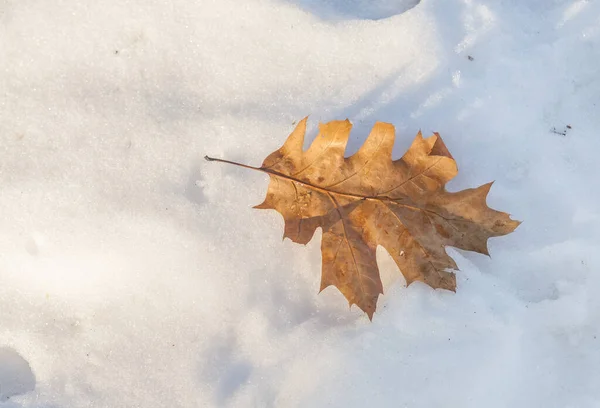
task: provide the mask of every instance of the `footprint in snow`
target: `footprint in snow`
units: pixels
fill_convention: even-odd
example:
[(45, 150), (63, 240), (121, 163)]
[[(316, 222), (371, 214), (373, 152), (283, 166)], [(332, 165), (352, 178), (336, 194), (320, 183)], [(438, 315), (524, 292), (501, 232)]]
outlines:
[(27, 361), (13, 349), (6, 347), (0, 347), (0, 402), (5, 402), (11, 397), (29, 392), (35, 390), (36, 381), (35, 377)]
[(411, 9), (420, 3), (420, 0), (287, 0), (326, 20), (351, 19), (379, 20), (401, 14)]

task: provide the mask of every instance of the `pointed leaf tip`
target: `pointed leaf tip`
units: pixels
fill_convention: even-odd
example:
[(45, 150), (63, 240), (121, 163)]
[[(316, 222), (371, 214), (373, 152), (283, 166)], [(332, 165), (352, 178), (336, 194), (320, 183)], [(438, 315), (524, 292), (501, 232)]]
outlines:
[(268, 204), (266, 200), (261, 203), (254, 206), (252, 207), (255, 209), (274, 209), (269, 203)]
[(443, 140), (438, 132), (434, 132), (432, 136), (427, 140), (431, 139), (433, 142), (431, 149), (430, 154), (434, 156), (439, 156), (446, 157), (453, 160), (454, 159), (448, 149)]
[(488, 194), (492, 187), (495, 182), (495, 180), (493, 180), (479, 187), (482, 191), (483, 192), (485, 197), (487, 197)]

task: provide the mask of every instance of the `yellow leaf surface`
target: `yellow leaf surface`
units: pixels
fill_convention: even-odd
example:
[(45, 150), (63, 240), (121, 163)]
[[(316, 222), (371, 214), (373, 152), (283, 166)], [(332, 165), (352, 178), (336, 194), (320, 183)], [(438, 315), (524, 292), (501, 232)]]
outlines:
[(445, 184), (457, 174), (456, 163), (438, 133), (424, 139), (419, 132), (403, 158), (393, 161), (394, 127), (390, 124), (378, 122), (358, 152), (345, 159), (344, 154), (351, 127), (349, 120), (321, 124), (319, 133), (307, 151), (302, 151), (307, 118), (299, 122), (282, 147), (268, 156), (260, 168), (252, 168), (269, 174), (270, 182), (264, 202), (255, 208), (278, 210), (285, 220), (284, 236), (298, 243), (307, 244), (318, 227), (322, 228), (322, 269), (321, 290), (331, 285), (337, 287), (350, 303), (358, 306), (372, 319), (379, 295), (384, 293), (376, 260), (376, 249), (379, 244), (392, 256), (409, 285), (415, 281), (421, 281), (434, 288), (456, 290), (456, 280), (453, 271), (457, 266), (444, 250), (447, 245), (488, 255), (487, 238), (511, 233), (519, 224), (505, 213), (490, 209), (485, 201), (492, 183), (454, 193), (445, 191)]

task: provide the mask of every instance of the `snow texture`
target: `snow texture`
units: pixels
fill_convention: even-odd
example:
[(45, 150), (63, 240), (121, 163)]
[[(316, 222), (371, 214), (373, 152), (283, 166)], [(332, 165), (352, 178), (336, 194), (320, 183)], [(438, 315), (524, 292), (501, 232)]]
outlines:
[[(105, 0), (0, 0), (0, 388), (0, 408), (143, 407), (506, 407), (600, 407), (600, 195), (598, 188), (600, 137), (600, 2), (592, 0), (373, 0), (243, 0)], [(380, 248), (378, 257), (386, 289), (372, 323), (332, 287), (317, 295), (320, 271), (320, 231), (306, 247), (280, 240), (284, 224), (278, 213), (251, 209), (263, 199), (268, 181), (266, 175), (201, 159), (206, 154), (255, 165), (281, 145), (296, 120), (310, 114), (310, 135), (314, 137), (318, 121), (349, 118), (354, 124), (348, 154), (356, 151), (377, 119), (397, 125), (396, 158), (403, 153), (418, 130), (440, 132), (459, 165), (460, 173), (447, 187), (454, 191), (496, 180), (487, 203), (525, 222), (511, 235), (490, 240), (491, 257), (449, 249), (459, 265), (457, 294), (416, 284), (407, 287), (389, 256)]]

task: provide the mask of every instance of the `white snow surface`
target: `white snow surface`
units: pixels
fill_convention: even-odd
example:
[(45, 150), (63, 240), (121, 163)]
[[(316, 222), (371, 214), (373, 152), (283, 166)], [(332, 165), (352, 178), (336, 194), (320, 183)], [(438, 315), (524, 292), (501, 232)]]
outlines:
[[(600, 161), (600, 2), (593, 0), (327, 0), (78, 0), (0, 0), (0, 408), (141, 407), (600, 407)], [(395, 157), (400, 157), (418, 130), (440, 132), (461, 170), (447, 188), (454, 191), (495, 180), (487, 203), (525, 222), (512, 234), (490, 240), (491, 258), (449, 248), (458, 265), (456, 294), (415, 283), (408, 288), (390, 257), (379, 247), (378, 258), (385, 289), (372, 323), (332, 286), (317, 295), (320, 277), (320, 231), (306, 247), (282, 239), (283, 221), (277, 212), (251, 209), (264, 197), (268, 181), (265, 174), (202, 160), (205, 154), (255, 165), (284, 142), (295, 121), (309, 114), (311, 138), (319, 121), (349, 118), (354, 125), (347, 154), (357, 151), (375, 120), (396, 125)]]

